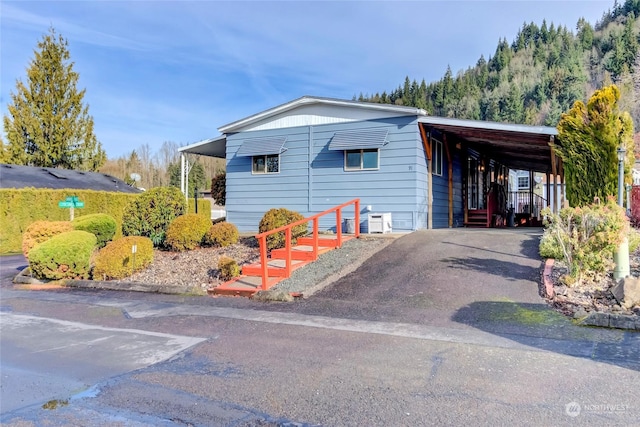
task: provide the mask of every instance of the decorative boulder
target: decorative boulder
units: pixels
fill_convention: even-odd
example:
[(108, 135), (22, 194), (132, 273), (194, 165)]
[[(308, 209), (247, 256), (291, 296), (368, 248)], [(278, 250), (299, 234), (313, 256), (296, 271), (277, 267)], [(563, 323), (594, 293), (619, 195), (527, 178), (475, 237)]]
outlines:
[(640, 305), (640, 278), (628, 277), (620, 281), (611, 288), (611, 292), (620, 305), (627, 310), (637, 305)]

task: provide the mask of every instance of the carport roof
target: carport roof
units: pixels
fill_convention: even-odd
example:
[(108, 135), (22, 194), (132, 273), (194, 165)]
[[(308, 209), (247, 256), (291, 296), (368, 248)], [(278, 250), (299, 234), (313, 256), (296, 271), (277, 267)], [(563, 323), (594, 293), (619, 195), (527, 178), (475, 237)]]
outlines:
[(196, 154), (210, 157), (225, 158), (226, 156), (226, 135), (221, 135), (214, 138), (208, 139), (185, 146), (178, 149), (179, 152), (187, 154)]
[(557, 135), (557, 129), (552, 127), (523, 125), (426, 116), (417, 120), (427, 126), (456, 139), (466, 141), (472, 149), (485, 153), (511, 169), (522, 170), (531, 170), (539, 172), (551, 172), (551, 161), (552, 151), (550, 145)]

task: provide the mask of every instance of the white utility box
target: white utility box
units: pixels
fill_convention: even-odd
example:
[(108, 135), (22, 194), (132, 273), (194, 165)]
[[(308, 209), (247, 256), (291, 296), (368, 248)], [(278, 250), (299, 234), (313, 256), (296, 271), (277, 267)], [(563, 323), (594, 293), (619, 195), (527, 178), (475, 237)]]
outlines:
[(392, 217), (391, 213), (368, 213), (368, 233), (392, 233)]

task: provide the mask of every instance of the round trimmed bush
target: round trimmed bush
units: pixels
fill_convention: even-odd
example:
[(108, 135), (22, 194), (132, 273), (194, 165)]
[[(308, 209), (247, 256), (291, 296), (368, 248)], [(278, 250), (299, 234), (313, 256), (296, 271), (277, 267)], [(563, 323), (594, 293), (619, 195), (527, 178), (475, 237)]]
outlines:
[(156, 187), (145, 192), (131, 201), (124, 209), (122, 230), (124, 236), (140, 236), (149, 237), (152, 241), (154, 246), (158, 247), (164, 244), (166, 233), (170, 223), (177, 217), (185, 213), (186, 209), (185, 197), (177, 187)]
[(202, 215), (194, 214), (185, 214), (174, 219), (169, 226), (166, 235), (165, 245), (170, 249), (176, 251), (192, 250), (199, 246), (203, 241), (205, 235), (211, 226), (211, 220)]
[[(259, 224), (259, 232), (261, 233), (278, 228), (305, 218), (303, 215), (297, 212), (289, 210), (285, 208), (273, 208), (265, 213)], [(267, 236), (267, 247), (269, 250), (285, 247), (285, 232), (283, 231)], [(307, 234), (308, 229), (306, 224), (302, 224), (292, 228), (292, 243), (295, 243), (296, 239)]]
[(116, 232), (117, 224), (116, 220), (110, 215), (102, 213), (97, 213), (78, 217), (73, 220), (72, 224), (75, 229), (89, 232), (95, 235), (97, 239), (97, 244), (99, 248), (104, 247), (108, 242), (112, 240)]
[(69, 278), (74, 279), (89, 279), (91, 267), (90, 262), (98, 241), (95, 235), (85, 231), (75, 230), (59, 234), (40, 244), (31, 249), (28, 257), (29, 265), (35, 278), (56, 280)]
[(205, 235), (203, 240), (203, 244), (210, 246), (225, 247), (237, 243), (239, 239), (239, 233), (237, 228), (234, 224), (226, 222), (220, 222), (211, 226)]
[(48, 240), (52, 237), (59, 234), (74, 230), (72, 223), (68, 221), (50, 221), (42, 220), (40, 221), (35, 221), (28, 226), (23, 234), (22, 247), (22, 251), (25, 257), (28, 257), (30, 250), (38, 244), (42, 243)]
[[(149, 238), (140, 236), (127, 236), (108, 243), (104, 248), (100, 249), (94, 258), (93, 278), (96, 280), (120, 279), (128, 276), (149, 266), (153, 261), (154, 254), (153, 249), (153, 243)], [(135, 257), (132, 252), (132, 248), (135, 244), (136, 250)]]
[(227, 281), (239, 276), (240, 274), (240, 268), (235, 260), (226, 256), (224, 256), (219, 259), (218, 264), (218, 268), (220, 272), (220, 279)]

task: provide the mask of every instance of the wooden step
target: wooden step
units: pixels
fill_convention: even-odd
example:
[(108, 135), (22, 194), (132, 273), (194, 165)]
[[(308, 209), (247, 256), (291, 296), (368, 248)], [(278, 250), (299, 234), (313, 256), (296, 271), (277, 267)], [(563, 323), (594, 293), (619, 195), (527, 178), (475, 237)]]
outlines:
[[(216, 287), (207, 291), (209, 294), (216, 295), (239, 296), (249, 297), (251, 296), (262, 288), (262, 278), (255, 276), (241, 276), (230, 281), (223, 283)], [(268, 277), (267, 288), (270, 288), (283, 279), (280, 277)]]
[[(291, 248), (291, 256), (293, 260), (311, 261), (315, 260), (313, 254), (313, 246), (309, 245), (297, 245)], [(281, 248), (272, 250), (270, 254), (272, 259), (286, 259), (286, 248)], [(330, 250), (330, 248), (324, 247), (318, 247), (318, 255), (326, 252)]]
[(487, 228), (491, 225), (488, 216), (487, 209), (480, 209), (478, 210), (469, 210), (467, 216), (467, 221), (463, 222), (466, 227), (478, 227)]
[[(334, 248), (338, 248), (338, 241), (336, 237), (318, 237), (318, 247)], [(314, 242), (313, 237), (301, 237), (297, 239), (297, 245), (302, 245), (313, 246)], [(346, 240), (343, 236), (343, 241)]]
[[(286, 277), (286, 264), (284, 259), (269, 259), (267, 263), (267, 272), (269, 277)], [(242, 274), (248, 276), (262, 276), (262, 263), (254, 263), (242, 266)], [(307, 262), (300, 260), (292, 260), (291, 267), (292, 271), (305, 265)]]

